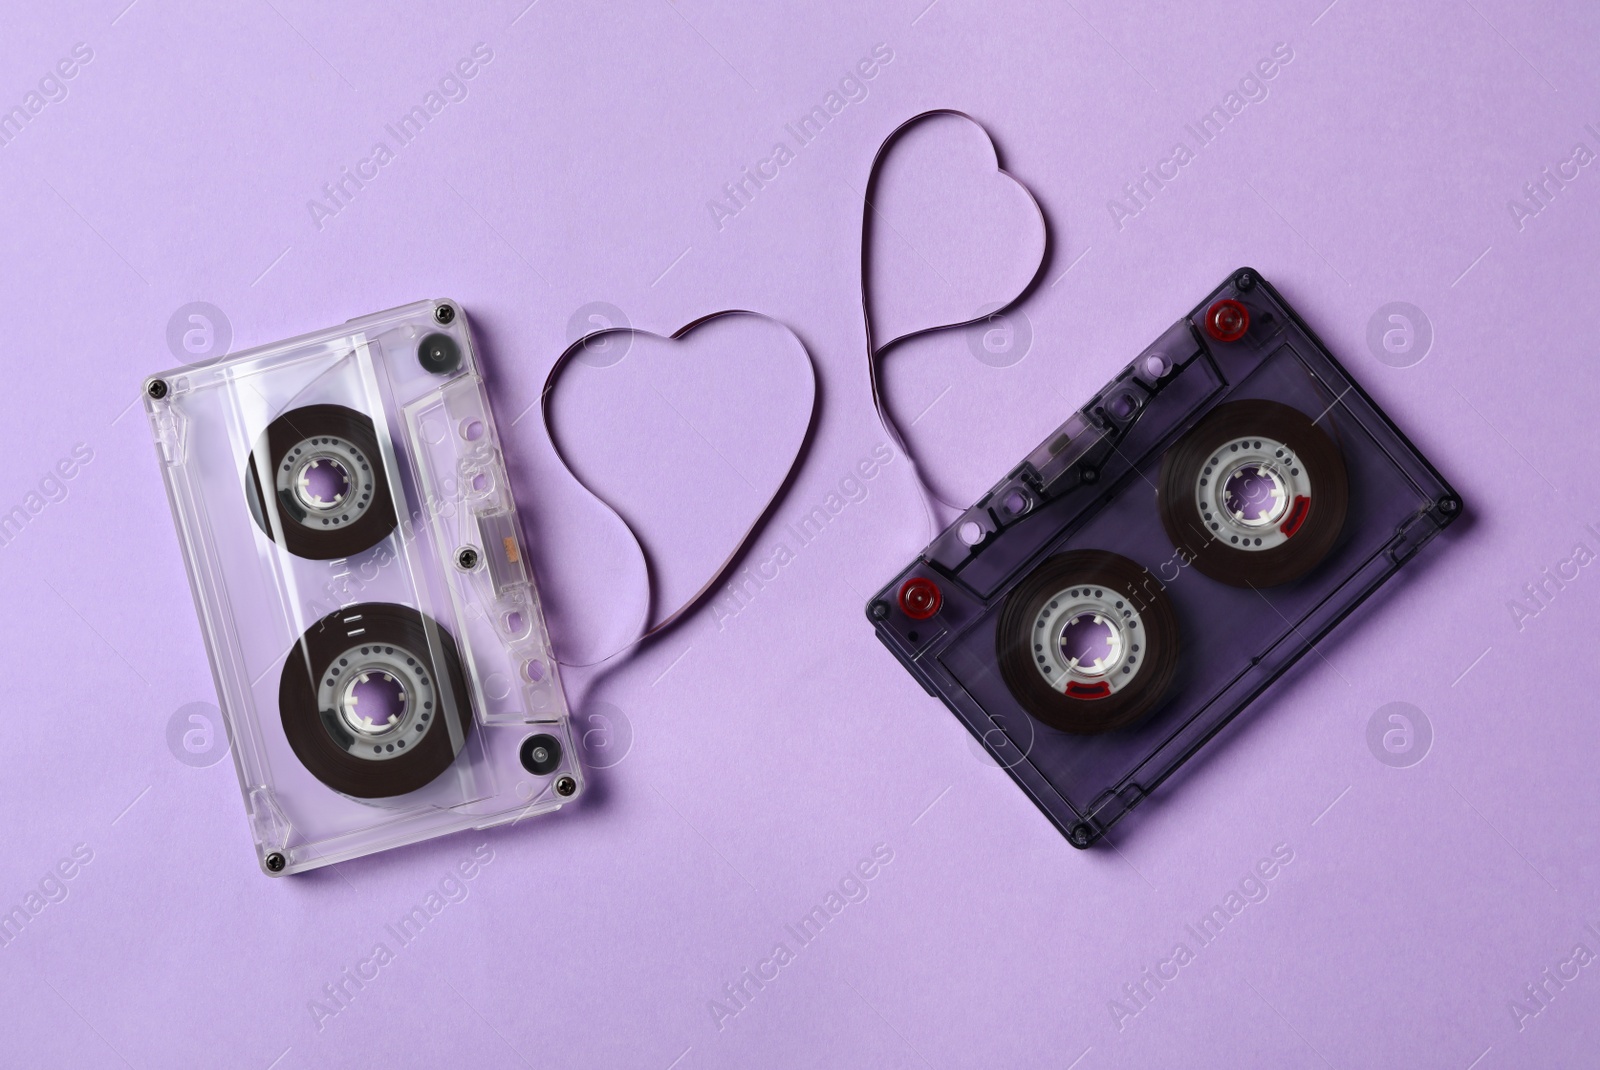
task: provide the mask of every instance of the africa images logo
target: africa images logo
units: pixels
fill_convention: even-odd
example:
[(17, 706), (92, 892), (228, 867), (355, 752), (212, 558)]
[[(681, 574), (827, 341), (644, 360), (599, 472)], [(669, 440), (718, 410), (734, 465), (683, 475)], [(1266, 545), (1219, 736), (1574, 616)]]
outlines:
[(1129, 220), (1139, 215), (1152, 204), (1157, 194), (1178, 178), (1183, 169), (1196, 159), (1200, 151), (1210, 146), (1250, 105), (1264, 102), (1271, 93), (1267, 83), (1276, 78), (1294, 59), (1295, 54), (1289, 43), (1279, 42), (1273, 47), (1271, 55), (1258, 61), (1219, 102), (1193, 122), (1184, 124), (1184, 135), (1174, 145), (1170, 153), (1151, 167), (1140, 168), (1140, 177), (1122, 187), (1124, 196), (1108, 200), (1106, 207), (1115, 230), (1122, 231)]
[(338, 177), (322, 187), (325, 199), (312, 198), (306, 202), (312, 224), (319, 231), (323, 230), (327, 220), (340, 214), (369, 183), (376, 179), (383, 168), (396, 159), (400, 151), (414, 142), (428, 125), (451, 104), (459, 104), (468, 98), (469, 84), (495, 56), (487, 44), (481, 42), (474, 46), (470, 55), (459, 60), (438, 80), (437, 87), (426, 92), (420, 102), (383, 128), (386, 136), (376, 141), (368, 154), (356, 162), (353, 173), (350, 167), (342, 167)]
[(788, 140), (775, 141), (769, 154), (759, 159), (750, 167), (744, 168), (738, 178), (724, 185), (721, 196), (707, 200), (707, 209), (718, 231), (723, 230), (728, 221), (750, 206), (758, 193), (779, 177), (783, 168), (798, 158), (798, 153), (814, 142), (849, 105), (864, 102), (869, 94), (869, 82), (894, 60), (895, 52), (885, 43), (879, 43), (840, 78), (836, 89), (830, 89), (819, 103), (793, 121), (784, 124), (784, 132)]
[(1183, 970), (1198, 960), (1200, 952), (1222, 937), (1228, 926), (1251, 905), (1264, 902), (1270, 894), (1270, 884), (1296, 857), (1289, 843), (1279, 843), (1272, 847), (1270, 855), (1259, 858), (1232, 889), (1194, 924), (1184, 925), (1188, 939), (1177, 942), (1170, 953), (1151, 967), (1143, 967), (1136, 979), (1122, 985), (1122, 997), (1108, 1000), (1108, 1010), (1119, 1032), (1126, 1028), (1127, 1023), (1150, 1008), (1158, 994), (1179, 978)]

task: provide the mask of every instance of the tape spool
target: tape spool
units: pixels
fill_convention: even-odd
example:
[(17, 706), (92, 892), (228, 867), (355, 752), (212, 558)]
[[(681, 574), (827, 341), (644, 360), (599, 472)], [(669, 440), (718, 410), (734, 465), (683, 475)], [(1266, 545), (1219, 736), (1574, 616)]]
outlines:
[(1306, 574), (1328, 555), (1343, 528), (1350, 504), (1346, 466), (1335, 443), (1303, 413), (1278, 402), (1258, 399), (1225, 403), (1213, 410), (1163, 456), (1157, 496), (1162, 524), (1173, 544), (1202, 574), (1235, 587), (1268, 587), (1288, 583)]
[[(353, 556), (377, 544), (395, 530), (396, 518), (373, 421), (358, 411), (332, 403), (292, 409), (273, 420), (259, 440), (246, 465), (246, 498), (257, 525), (275, 542), (281, 534), (283, 548), (299, 558), (327, 560)], [(273, 473), (270, 499), (262, 489), (262, 469)]]
[(303, 635), (287, 659), (280, 682), (280, 710), (284, 733), (301, 764), (325, 785), (346, 795), (366, 799), (394, 797), (423, 788), (450, 768), (472, 728), (470, 700), (459, 652), (453, 637), (437, 623), (410, 607), (387, 603), (367, 603), (344, 608), (321, 619)]
[(1075, 550), (1049, 558), (1007, 595), (998, 624), (996, 647), (1002, 678), (1021, 706), (1044, 724), (1073, 734), (1097, 734), (1132, 725), (1156, 708), (1169, 689), (1178, 665), (1179, 634), (1175, 612), (1160, 585), (1145, 569), (1121, 555), (1101, 550)]

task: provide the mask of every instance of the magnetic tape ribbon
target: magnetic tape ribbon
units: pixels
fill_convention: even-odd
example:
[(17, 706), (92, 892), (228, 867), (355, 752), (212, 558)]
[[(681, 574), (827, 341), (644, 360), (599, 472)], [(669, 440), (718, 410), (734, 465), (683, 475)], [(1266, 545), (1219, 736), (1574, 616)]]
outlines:
[[(651, 595), (646, 600), (645, 618), (634, 637), (614, 651), (590, 662), (563, 663), (575, 668), (598, 666), (666, 631), (704, 603), (748, 549), (795, 481), (815, 431), (817, 375), (815, 360), (797, 335), (794, 339), (807, 360), (811, 397), (804, 431), (794, 457), (776, 489), (731, 550), (698, 590), (654, 625), (649, 623), (654, 603), (654, 582), (649, 551), (618, 508), (579, 480), (562, 449), (552, 422), (551, 397), (562, 372), (597, 339), (609, 335), (661, 336), (630, 326), (593, 331), (570, 344), (552, 366), (540, 394), (541, 417), (555, 453), (567, 471), (622, 524), (641, 551)], [(872, 200), (882, 163), (893, 145), (918, 124), (940, 117), (954, 117), (974, 124), (994, 148), (987, 130), (965, 111), (941, 108), (921, 112), (897, 126), (877, 149), (870, 168), (864, 196), (861, 253), (861, 296), (872, 396), (879, 420), (896, 448), (907, 458), (923, 499), (924, 509), (934, 530), (939, 527), (934, 510), (939, 506), (959, 512), (960, 507), (939, 497), (928, 483), (886, 405), (879, 374), (879, 360), (888, 349), (912, 337), (973, 325), (1015, 307), (1035, 289), (1043, 273), (1048, 247), (1048, 232), (1043, 211), (1029, 189), (1001, 166), (998, 171), (1020, 188), (1037, 214), (1045, 239), (1037, 268), (1019, 294), (988, 314), (961, 321), (925, 327), (891, 339), (879, 346), (874, 342), (869, 281), (871, 218), (878, 211)], [(748, 316), (785, 326), (770, 316), (743, 309), (727, 309), (700, 317), (665, 337), (678, 341), (701, 325), (725, 317)]]
[(557, 381), (574, 358), (581, 355), (594, 340), (610, 335), (663, 337), (634, 327), (607, 328), (584, 335), (565, 349), (549, 371), (540, 396), (541, 418), (558, 459), (570, 474), (621, 523), (639, 549), (645, 567), (649, 596), (646, 600), (644, 621), (639, 625), (636, 635), (617, 649), (591, 662), (560, 662), (575, 669), (602, 665), (665, 631), (703, 604), (752, 544), (793, 483), (811, 443), (816, 423), (817, 372), (815, 362), (801, 338), (774, 317), (743, 309), (728, 309), (701, 316), (664, 337), (672, 341), (680, 340), (697, 328), (718, 319), (745, 316), (775, 324), (789, 334), (806, 360), (810, 396), (803, 434), (790, 464), (778, 486), (733, 547), (700, 588), (656, 624), (649, 624), (654, 605), (654, 577), (648, 549), (618, 508), (599, 493), (589, 488), (576, 474), (563, 451), (552, 422), (551, 399)]
[[(882, 357), (895, 346), (912, 338), (974, 325), (1015, 308), (1035, 290), (1042, 277), (1049, 252), (1049, 229), (1042, 209), (1031, 190), (1001, 165), (999, 151), (987, 129), (971, 115), (957, 109), (939, 108), (922, 112), (904, 121), (887, 136), (874, 155), (865, 189), (862, 222), (860, 273), (862, 310), (865, 332), (869, 376), (873, 401), (879, 420), (895, 446), (908, 462), (921, 495), (932, 534), (944, 527), (937, 517), (939, 507), (959, 514), (965, 507), (940, 497), (923, 475), (922, 469), (889, 410), (881, 383), (880, 368)], [(999, 174), (1013, 182), (1026, 196), (1037, 215), (1045, 240), (1040, 252), (1039, 263), (1029, 280), (1016, 295), (992, 311), (963, 321), (932, 325), (891, 338), (879, 345), (874, 340), (869, 277), (872, 221), (878, 210), (873, 200), (882, 165), (893, 146), (915, 127), (930, 120), (949, 117), (969, 122), (983, 133), (995, 154)]]

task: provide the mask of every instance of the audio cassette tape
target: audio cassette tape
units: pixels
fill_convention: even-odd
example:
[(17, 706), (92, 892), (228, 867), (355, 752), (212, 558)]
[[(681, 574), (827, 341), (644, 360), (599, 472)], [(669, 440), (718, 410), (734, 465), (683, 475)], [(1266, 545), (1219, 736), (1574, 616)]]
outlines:
[(1076, 847), (1088, 847), (1167, 778), (1463, 511), (1460, 498), (1260, 274), (1244, 268), (1164, 334), (927, 547), (913, 564), (868, 602), (867, 613), (880, 639), (930, 694), (940, 697)]
[(426, 301), (146, 380), (145, 399), (261, 867), (271, 875), (297, 872), (463, 829), (489, 827), (560, 807), (584, 787), (558, 674), (466, 317), (454, 301)]

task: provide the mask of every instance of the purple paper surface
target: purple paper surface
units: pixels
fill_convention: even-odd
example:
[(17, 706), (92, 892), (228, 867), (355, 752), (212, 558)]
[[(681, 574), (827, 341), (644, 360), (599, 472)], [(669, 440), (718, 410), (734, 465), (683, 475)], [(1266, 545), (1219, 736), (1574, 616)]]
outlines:
[[(1600, 13), (1577, 2), (1066, 4), (741, 5), (705, 2), (340, 5), (114, 0), (11, 8), (0, 44), (0, 266), (8, 315), (0, 573), (8, 744), (0, 789), (3, 1061), (20, 1066), (751, 1066), (1588, 1066), (1600, 1044), (1600, 726), (1596, 722), (1600, 461), (1592, 332), (1600, 242)], [(450, 296), (473, 317), (553, 631), (606, 650), (642, 618), (645, 579), (636, 543), (556, 459), (536, 405), (548, 368), (579, 334), (616, 319), (664, 336), (719, 308), (756, 309), (795, 333), (817, 365), (817, 425), (793, 485), (726, 590), (638, 656), (567, 678), (594, 785), (582, 807), (510, 828), (446, 838), (281, 881), (262, 877), (253, 858), (190, 594), (137, 391), (147, 373), (427, 297)], [(877, 145), (906, 118), (942, 106), (974, 115), (1042, 208), (1050, 234), (1041, 281), (999, 339), (958, 331), (906, 344), (885, 362), (889, 402), (940, 493), (970, 499), (1238, 265), (1260, 268), (1463, 495), (1469, 513), (1300, 664), (1279, 688), (1116, 830), (1115, 847), (1078, 853), (873, 639), (862, 605), (930, 536), (916, 487), (871, 407), (860, 302), (862, 195)], [(789, 425), (760, 411), (774, 387), (745, 369), (668, 382), (702, 409), (714, 434), (666, 436), (671, 458), (709, 466), (687, 512), (647, 485), (648, 540), (674, 592), (692, 591), (732, 544), (767, 485), (718, 493), (743, 450), (770, 476)], [(939, 257), (880, 282), (905, 317), (993, 301), (979, 283), (1013, 275), (1031, 237), (976, 184), (949, 181), (948, 216), (918, 211), (911, 222), (955, 242), (971, 198), (994, 209), (995, 235), (929, 296)], [(576, 394), (598, 433), (659, 426)], [(417, 907), (428, 921), (404, 942), (390, 928)]]

